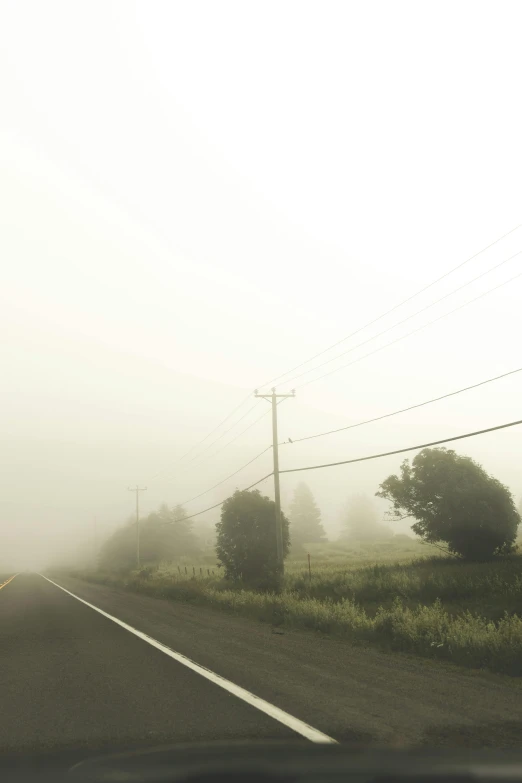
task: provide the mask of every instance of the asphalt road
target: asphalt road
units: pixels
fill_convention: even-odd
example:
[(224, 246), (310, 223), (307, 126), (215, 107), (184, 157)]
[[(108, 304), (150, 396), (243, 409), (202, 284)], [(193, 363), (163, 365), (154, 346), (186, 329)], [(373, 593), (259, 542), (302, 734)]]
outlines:
[[(522, 747), (522, 690), (517, 680), (461, 670), (416, 658), (357, 647), (301, 632), (277, 634), (268, 626), (208, 610), (136, 595), (68, 578), (55, 578), (60, 586), (179, 654), (179, 661), (36, 574), (19, 574), (0, 590), (0, 750), (5, 753), (80, 748), (92, 751), (160, 744), (239, 739), (303, 739), (291, 725), (294, 718), (339, 741), (392, 746), (410, 745)], [(230, 692), (236, 685), (284, 712), (290, 721), (269, 715), (257, 708), (255, 700)], [(195, 671), (183, 662), (182, 655), (210, 671)], [(214, 673), (225, 680), (211, 681)]]

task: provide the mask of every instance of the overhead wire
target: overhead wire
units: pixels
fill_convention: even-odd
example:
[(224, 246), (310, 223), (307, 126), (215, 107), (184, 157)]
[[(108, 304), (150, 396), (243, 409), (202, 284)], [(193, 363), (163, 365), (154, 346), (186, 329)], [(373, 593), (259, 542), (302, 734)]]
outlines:
[[(216, 443), (225, 435), (233, 429), (250, 413), (255, 409), (260, 402), (257, 402), (239, 419), (227, 430), (216, 439), (206, 448), (186, 463), (188, 465), (197, 459)], [(172, 467), (172, 463), (169, 466), (164, 468), (149, 479), (148, 480), (149, 482), (155, 479), (167, 471)], [(247, 399), (252, 399), (250, 394), (228, 417), (222, 421), (220, 426), (236, 412), (240, 409)], [(200, 444), (209, 437), (211, 433), (209, 433), (203, 440), (199, 442)], [(178, 462), (182, 460), (184, 457), (179, 457)], [(187, 456), (189, 452), (186, 452), (184, 456)], [(215, 432), (217, 428), (212, 431)], [(189, 451), (193, 450), (194, 447)]]
[[(202, 459), (202, 463), (198, 463), (193, 467), (197, 467), (201, 464), (212, 458), (220, 453), (240, 437), (254, 426), (266, 416), (271, 413), (271, 409), (269, 408), (248, 426), (229, 441), (223, 446), (211, 455), (203, 460)], [(285, 398), (278, 401), (277, 403), (278, 407), (282, 402), (285, 402), (287, 398)]]
[(272, 445), (269, 445), (250, 460), (235, 471), (211, 487), (197, 495), (187, 500), (182, 501), (181, 505), (183, 506), (201, 497), (216, 488), (220, 486), (243, 470), (250, 465), (268, 451), (272, 449)]
[[(481, 435), (500, 430), (505, 429), (522, 424), (522, 419), (516, 421), (510, 422), (484, 429), (467, 433), (430, 442), (407, 447), (387, 452), (346, 460), (330, 463), (280, 470), (279, 473), (284, 474), (326, 468), (372, 460), (438, 445)], [(224, 500), (204, 509), (184, 517), (184, 520), (188, 520), (202, 514), (220, 507), (229, 498), (225, 498)], [(240, 491), (247, 491), (258, 485), (273, 475), (273, 471), (242, 490)], [(163, 523), (164, 525), (171, 524), (171, 521)]]
[[(465, 260), (396, 305), (340, 340), (282, 374), (257, 386), (260, 388), (280, 379), (309, 363), (390, 314), (452, 274), (477, 257), (520, 228), (522, 224), (519, 224)], [(216, 432), (240, 410), (251, 397), (250, 392), (242, 401), (203, 438), (182, 454), (178, 461), (184, 460), (187, 456)], [(219, 436), (213, 443), (215, 444), (249, 414), (247, 413), (230, 428)], [(149, 481), (153, 480), (164, 473), (169, 468), (163, 468), (151, 477)], [(228, 445), (234, 442), (235, 438), (230, 441)]]
[[(216, 452), (203, 460), (202, 463), (198, 463), (195, 467), (214, 457), (229, 446), (233, 442), (239, 438), (243, 434), (250, 429), (272, 411), (269, 407), (260, 417), (239, 433), (231, 440)], [(224, 483), (259, 458), (268, 451), (273, 448), (272, 443), (247, 463), (222, 480), (217, 484), (201, 493), (196, 497), (200, 497), (207, 493), (218, 486)], [(285, 398), (276, 403), (279, 405), (288, 398)], [(195, 497), (190, 500), (184, 502), (187, 503), (196, 499)]]
[(213, 429), (203, 438), (195, 444), (186, 452), (180, 457), (180, 461), (198, 446), (204, 442), (215, 432), (224, 424), (251, 398), (250, 392), (247, 397), (243, 398), (243, 399), (239, 405), (235, 407), (233, 411), (229, 414)]
[[(475, 258), (488, 250), (502, 240), (522, 227), (522, 224), (519, 224), (502, 235), (489, 244), (482, 248), (471, 256), (463, 261), (434, 280), (405, 299), (400, 302), (396, 305), (357, 329), (356, 330), (340, 340), (324, 349), (318, 353), (283, 373), (262, 384), (258, 384), (258, 388), (265, 386), (278, 380), (308, 364), (344, 342), (365, 329), (394, 312), (395, 311), (432, 287), (467, 264)], [(206, 435), (183, 454), (179, 458), (178, 462), (183, 460), (200, 445), (204, 443), (228, 421), (235, 415), (251, 397), (250, 392), (239, 404)], [(247, 416), (249, 412), (248, 412), (238, 420), (234, 425), (224, 432), (209, 445), (209, 448), (220, 440)], [(151, 481), (157, 478), (165, 472), (169, 468), (163, 468), (152, 476), (148, 481)], [(313, 371), (311, 368), (310, 370), (296, 377), (299, 377)], [(312, 383), (321, 378), (316, 378), (306, 383)], [(226, 444), (229, 445), (237, 439), (234, 438)], [(201, 456), (201, 452), (200, 454), (193, 458), (191, 462)], [(340, 356), (337, 356), (328, 361), (333, 361)], [(244, 429), (238, 436), (238, 437), (246, 431)], [(208, 449), (204, 449), (202, 453), (204, 453)], [(300, 384), (301, 387), (307, 384)], [(346, 354), (340, 354), (341, 357)], [(322, 363), (319, 367), (324, 366)], [(393, 326), (397, 326), (400, 324), (396, 324)], [(362, 345), (369, 341), (365, 341)], [(319, 376), (323, 378), (327, 376)], [(376, 335), (375, 337), (377, 337), (381, 335)], [(392, 342), (388, 345), (394, 344)], [(356, 350), (354, 348), (349, 350)], [(329, 363), (327, 361), (323, 364)], [(399, 323), (405, 323), (403, 321)], [(359, 362), (359, 359), (355, 360)], [(318, 370), (316, 366), (315, 370)], [(430, 307), (434, 305), (429, 305)], [(398, 339), (403, 339), (402, 337)], [(376, 338), (369, 338), (374, 339)]]
[(307, 374), (316, 371), (329, 364), (352, 352), (412, 319), (467, 287), (483, 277), (491, 273), (521, 254), (521, 250), (507, 258), (470, 280), (454, 289), (438, 299), (430, 303), (396, 323), (390, 326), (360, 343), (335, 356), (328, 359), (320, 364), (305, 371), (289, 379), (286, 383), (292, 383)]
[[(433, 403), (462, 393), (482, 386), (518, 373), (522, 371), (521, 367), (491, 378), (487, 379), (477, 383), (425, 401), (385, 414), (336, 429), (298, 438), (293, 438), (291, 442), (293, 444), (329, 435), (359, 427), (401, 414)], [(289, 445), (289, 441), (285, 441), (277, 445)]]
[(214, 445), (223, 437), (227, 434), (233, 429), (251, 413), (255, 408), (259, 406), (260, 402), (261, 401), (257, 401), (247, 412), (230, 427), (213, 441), (201, 452), (190, 460), (189, 459), (189, 463), (193, 462), (195, 459), (199, 459), (204, 453)]
[(193, 467), (195, 468), (213, 458), (219, 454), (240, 437), (253, 427), (266, 416), (270, 413), (270, 410), (266, 410), (256, 419), (252, 422), (245, 428), (225, 444), (212, 454), (206, 457), (200, 462), (196, 463)]
[[(187, 516), (183, 516), (183, 521), (185, 521), (202, 514), (217, 508), (223, 505), (228, 498), (225, 498), (224, 500), (217, 503), (207, 508)], [(247, 491), (251, 489), (264, 481), (272, 476), (273, 471), (242, 490), (240, 491)], [(161, 524), (167, 525), (173, 523), (170, 521)]]
[(464, 434), (417, 445), (386, 452), (353, 459), (323, 464), (280, 470), (279, 474), (290, 473), (326, 468), (372, 460), (438, 445), (484, 434), (499, 430), (508, 428), (522, 424), (522, 420), (519, 420)]
[(296, 387), (296, 389), (301, 388), (331, 375), (383, 350), (421, 331), (429, 326), (470, 305), (482, 298), (492, 293), (502, 287), (510, 283), (521, 276), (521, 272), (494, 287), (489, 289), (470, 300), (426, 323), (382, 346), (379, 347), (348, 363), (333, 369), (317, 377), (304, 382)]
[[(520, 367), (502, 374), (436, 397), (408, 407), (336, 429), (298, 438), (292, 439), (291, 443), (293, 444), (329, 435), (356, 428), (404, 413), (480, 387), (505, 378), (518, 373), (522, 371), (522, 367)], [(254, 462), (273, 447), (269, 445), (246, 463), (232, 473), (228, 475), (217, 483), (195, 496), (182, 502), (181, 505), (185, 505), (196, 500), (225, 483)], [(290, 441), (285, 441), (278, 444), (280, 446), (289, 445)]]
[[(263, 418), (272, 411), (268, 408), (263, 414), (251, 423), (227, 443), (225, 444), (213, 454), (206, 457), (199, 463), (198, 463), (192, 467), (195, 468), (216, 456), (229, 446), (232, 443), (249, 430)], [(266, 452), (272, 448), (271, 443), (270, 445), (244, 465), (243, 465), (231, 474), (213, 486), (196, 496), (187, 501), (183, 501), (182, 505), (192, 501), (206, 494), (218, 486), (224, 483), (259, 458)], [(285, 399), (278, 401), (277, 405), (281, 404)]]
[(279, 380), (299, 369), (305, 365), (313, 361), (375, 323), (389, 315), (455, 272), (486, 251), (522, 227), (522, 222), (468, 258), (451, 269), (394, 306), (349, 334), (321, 351), (285, 372), (267, 381), (259, 386), (259, 388), (266, 386)]

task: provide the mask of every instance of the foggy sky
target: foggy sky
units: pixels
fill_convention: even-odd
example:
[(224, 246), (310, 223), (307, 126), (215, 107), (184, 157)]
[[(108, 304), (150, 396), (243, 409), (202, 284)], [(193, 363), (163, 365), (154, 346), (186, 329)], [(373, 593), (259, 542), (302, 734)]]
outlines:
[[(0, 411), (2, 431), (0, 515), (4, 560), (31, 549), (30, 567), (73, 545), (91, 545), (94, 515), (103, 533), (134, 510), (128, 484), (143, 483), (142, 511), (192, 498), (249, 460), (272, 441), (269, 416), (213, 459), (211, 454), (263, 411), (259, 406), (200, 460), (179, 459), (262, 382), (291, 368), (376, 317), (520, 223), (522, 158), (519, 138), (520, 6), (494, 3), (194, 2), (14, 2), (2, 3), (0, 31), (0, 154), (1, 362)], [(280, 439), (297, 438), (392, 411), (519, 367), (521, 278), (382, 352), (304, 388), (280, 408)], [(521, 418), (522, 376), (515, 377), (368, 427), (281, 448), (281, 467), (297, 467), (399, 448)], [(306, 480), (317, 497), (327, 530), (336, 534), (339, 509), (350, 492), (375, 492), (380, 481), (399, 468), (401, 457), (283, 478), (284, 505), (298, 481)], [(413, 301), (338, 348), (338, 354), (390, 326), (522, 249), (521, 229)], [(515, 428), (457, 444), (520, 496), (521, 430)], [(448, 311), (522, 271), (521, 255), (491, 274), (328, 367), (342, 365)], [(186, 507), (194, 513), (271, 471), (270, 451), (235, 478)], [(272, 493), (270, 480), (259, 489)]]

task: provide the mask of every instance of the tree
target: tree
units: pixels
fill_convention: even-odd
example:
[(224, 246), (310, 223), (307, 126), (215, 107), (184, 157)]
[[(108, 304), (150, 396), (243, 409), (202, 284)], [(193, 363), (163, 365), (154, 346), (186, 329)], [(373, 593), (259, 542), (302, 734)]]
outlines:
[(293, 551), (304, 548), (304, 544), (325, 542), (327, 538), (321, 522), (321, 513), (309, 488), (305, 483), (300, 483), (295, 489), (289, 515), (291, 528), (291, 539)]
[[(216, 524), (217, 538), (216, 550), (220, 565), (225, 567), (225, 574), (228, 578), (237, 579), (262, 587), (275, 587), (278, 582), (279, 570), (277, 560), (275, 513), (275, 503), (257, 491), (238, 490), (223, 503), (220, 521)], [(284, 557), (289, 553), (289, 526), (287, 518), (281, 513)]]
[(374, 501), (366, 495), (362, 494), (355, 494), (348, 498), (343, 515), (343, 522), (344, 530), (340, 537), (361, 540), (372, 540), (391, 536), (391, 532), (388, 527), (379, 523), (379, 515)]
[[(182, 506), (169, 507), (164, 503), (156, 512), (152, 512), (144, 519), (140, 521), (140, 561), (144, 564), (158, 563), (163, 560), (173, 560), (183, 556), (198, 557), (200, 549), (197, 539), (192, 530), (192, 522), (185, 519), (186, 513)], [(99, 564), (101, 568), (123, 570), (133, 569), (136, 563), (136, 521), (132, 518), (126, 525), (118, 529), (105, 543), (100, 551)]]
[(491, 476), (477, 463), (470, 458), (444, 448), (422, 450), (413, 460), (411, 466), (407, 459), (401, 464), (401, 476), (390, 475), (380, 486), (377, 496), (390, 500), (394, 511), (399, 516), (408, 515), (418, 520), (411, 526), (414, 532), (429, 543), (444, 542), (450, 552), (471, 560), (486, 560), (497, 554), (503, 554), (513, 551), (520, 516), (516, 509), (511, 492), (496, 479)]

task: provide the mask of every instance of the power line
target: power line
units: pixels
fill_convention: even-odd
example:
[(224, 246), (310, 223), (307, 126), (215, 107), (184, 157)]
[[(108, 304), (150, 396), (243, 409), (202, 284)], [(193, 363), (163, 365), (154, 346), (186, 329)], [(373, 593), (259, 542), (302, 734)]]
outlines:
[[(401, 414), (427, 405), (459, 394), (479, 387), (504, 378), (522, 371), (522, 367), (516, 369), (497, 376), (457, 390), (393, 412), (389, 413), (367, 420), (336, 429), (299, 438), (293, 439), (291, 443), (296, 443), (325, 436), (355, 428)], [(278, 445), (289, 445), (287, 441)]]
[(181, 505), (185, 505), (201, 497), (216, 488), (220, 486), (231, 478), (238, 474), (240, 472), (255, 461), (272, 448), (272, 445), (270, 445), (259, 453), (248, 462), (243, 465), (231, 474), (219, 482), (203, 492), (189, 499), (182, 502)]
[(413, 294), (396, 305), (359, 328), (335, 343), (322, 350), (313, 356), (297, 365), (285, 372), (271, 379), (260, 386), (266, 386), (279, 380), (308, 364), (362, 331), (395, 311), (461, 268), (468, 263), (522, 227), (522, 224), (519, 224), (473, 255), (468, 258)]
[[(211, 455), (203, 459), (201, 463), (197, 463), (192, 468), (196, 468), (201, 464), (211, 459), (220, 453), (246, 432), (250, 429), (269, 413), (271, 409), (267, 409), (264, 413), (245, 428), (232, 439)], [(181, 505), (186, 504), (206, 494), (213, 489), (219, 486), (251, 464), (260, 457), (267, 451), (273, 447), (270, 445), (248, 462), (235, 471), (217, 484), (213, 486), (194, 497), (189, 500), (183, 501)]]
[[(522, 420), (516, 421), (465, 434), (431, 442), (408, 447), (401, 449), (369, 456), (363, 457), (331, 463), (290, 469), (281, 470), (280, 473), (290, 473), (339, 466), (340, 465), (356, 463), (394, 455), (458, 440), (476, 436), (522, 424)], [(225, 498), (224, 500), (198, 512), (185, 517), (184, 520), (188, 520), (194, 517), (202, 514), (221, 506), (229, 498)], [(272, 472), (242, 490), (240, 491), (248, 491), (272, 476)], [(166, 522), (162, 524), (172, 524), (172, 522)]]
[[(211, 455), (207, 457), (200, 463), (196, 463), (195, 467), (196, 467), (217, 455), (227, 448), (230, 445), (234, 442), (242, 435), (249, 430), (254, 426), (262, 419), (270, 413), (270, 409), (267, 409), (262, 415), (255, 420), (243, 430), (219, 449)], [(282, 399), (277, 404), (279, 405), (286, 400)]]
[(504, 260), (448, 293), (398, 322), (390, 326), (360, 343), (351, 347), (342, 353), (330, 358), (318, 365), (307, 370), (289, 379), (286, 383), (292, 383), (296, 380), (309, 373), (315, 371), (340, 358), (385, 334), (431, 308), (490, 273), (494, 271), (520, 254), (522, 251), (521, 250)]
[[(203, 439), (193, 446), (178, 459), (179, 462), (198, 446), (210, 437), (210, 435), (214, 432), (228, 420), (243, 406), (246, 401), (251, 399), (250, 393), (249, 396), (242, 401), (239, 406), (238, 406), (224, 419), (220, 423), (216, 428), (206, 435)], [(216, 439), (206, 448), (192, 459), (189, 460), (189, 464), (202, 455), (225, 435), (229, 432), (253, 410), (257, 406), (254, 405), (239, 419), (227, 430)], [(150, 478), (149, 477), (149, 482), (157, 478), (170, 469), (171, 465), (164, 467)]]
[[(340, 340), (282, 374), (262, 384), (258, 384), (258, 389), (280, 379), (300, 368), (326, 353), (380, 320), (395, 311), (468, 263), (520, 228), (522, 224), (519, 224), (473, 255), (396, 305)], [(178, 459), (181, 461), (216, 432), (250, 399), (250, 392), (233, 411), (222, 420), (203, 438), (195, 444)], [(163, 473), (168, 469), (164, 467), (148, 480), (153, 480)], [(227, 432), (220, 435), (214, 442), (218, 442)], [(229, 444), (235, 441), (235, 437)]]
[[(181, 505), (184, 505), (195, 500), (221, 485), (258, 459), (266, 452), (273, 448), (272, 443), (248, 462), (219, 482), (191, 499), (183, 501)], [(220, 453), (243, 434), (257, 423), (269, 413), (272, 412), (268, 408), (263, 414), (240, 433), (239, 433), (230, 441), (212, 455), (201, 462), (204, 462)], [(278, 405), (286, 400), (282, 399), (276, 404)]]
[(421, 444), (379, 454), (331, 463), (310, 466), (299, 468), (281, 470), (280, 473), (291, 473), (350, 464), (367, 461), (429, 447), (476, 436), (522, 424), (522, 420), (515, 421), (481, 430), (472, 432), (427, 443)]
[(257, 424), (263, 418), (270, 413), (269, 409), (260, 414), (262, 415), (252, 422), (245, 428), (225, 444), (212, 454), (204, 458), (200, 463), (196, 463), (193, 467), (195, 468), (207, 461), (211, 459), (219, 454), (240, 437), (249, 430)]
[[(183, 517), (183, 521), (185, 521), (219, 507), (229, 498), (225, 498), (224, 500), (212, 506), (195, 513), (188, 516)], [(272, 473), (270, 473), (265, 476), (242, 490), (240, 491), (247, 491), (251, 489), (264, 481), (272, 476)], [(169, 521), (161, 524), (173, 524)]]
[[(407, 407), (399, 410), (343, 427), (328, 431), (291, 440), (293, 444), (333, 434), (362, 426), (407, 412), (462, 393), (510, 376), (522, 371), (522, 366), (495, 377), (487, 379), (477, 383), (425, 401)], [(185, 505), (203, 496), (214, 489), (220, 486), (243, 470), (272, 448), (272, 446), (268, 446), (246, 463), (222, 480), (208, 489), (188, 500), (183, 501), (181, 505)], [(287, 441), (279, 444), (280, 446), (285, 445), (289, 445)]]
[(247, 401), (251, 399), (251, 393), (249, 393), (233, 411), (229, 414), (212, 430), (203, 438), (195, 444), (186, 452), (180, 457), (180, 461), (182, 459), (190, 453), (196, 448), (204, 442), (235, 414)]
[(214, 445), (223, 437), (227, 434), (233, 429), (242, 421), (257, 407), (258, 407), (259, 403), (255, 403), (247, 412), (230, 427), (222, 433), (213, 441), (201, 452), (190, 460), (188, 462), (192, 462), (200, 457)]
[(377, 348), (370, 352), (359, 357), (348, 363), (327, 372), (317, 377), (304, 382), (295, 388), (301, 388), (324, 378), (332, 374), (348, 367), (393, 345), (433, 324), (475, 302), (487, 295), (488, 295), (518, 278), (522, 275), (521, 272), (487, 291), (449, 311), (384, 345)]
[[(280, 379), (314, 360), (380, 320), (393, 312), (438, 283), (505, 238), (520, 228), (522, 224), (519, 224), (470, 257), (436, 279), (393, 307), (340, 340), (301, 363), (282, 374), (275, 377), (263, 384), (258, 384), (258, 389)], [(195, 444), (178, 459), (181, 461), (196, 448), (203, 443), (236, 413), (250, 398), (250, 393), (226, 417), (203, 438)], [(164, 468), (152, 476), (149, 480), (153, 480), (163, 473), (168, 468)]]

